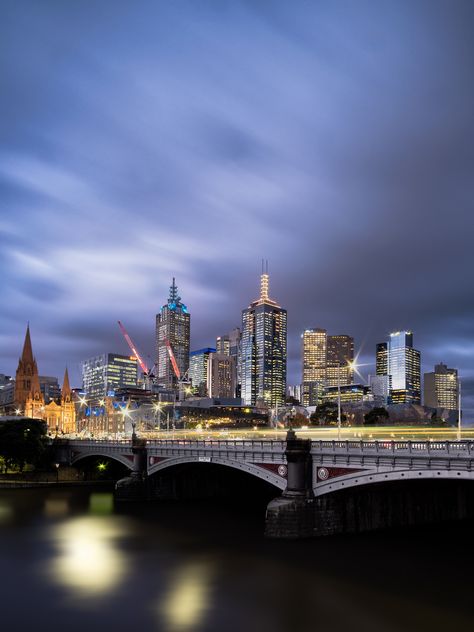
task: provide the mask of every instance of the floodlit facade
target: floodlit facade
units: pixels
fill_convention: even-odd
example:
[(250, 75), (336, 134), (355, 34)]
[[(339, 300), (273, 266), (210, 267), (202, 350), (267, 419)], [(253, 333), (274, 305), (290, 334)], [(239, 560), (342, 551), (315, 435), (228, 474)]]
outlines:
[(388, 375), (388, 342), (383, 342), (376, 345), (376, 376), (383, 376)]
[(318, 404), (322, 395), (326, 381), (327, 355), (327, 330), (319, 328), (313, 328), (304, 330), (302, 337), (302, 354), (303, 358), (302, 377), (302, 406), (313, 406)]
[(242, 311), (241, 370), (241, 394), (244, 405), (253, 406), (258, 402), (262, 402), (271, 407), (284, 403), (286, 390), (287, 348), (287, 311), (269, 297), (269, 276), (266, 272), (261, 277), (260, 298), (250, 304), (248, 308)]
[(421, 385), (420, 352), (413, 348), (413, 332), (403, 331), (391, 333), (388, 343), (388, 373), (390, 377), (390, 400), (392, 404), (404, 403), (421, 404)]
[(185, 376), (189, 368), (190, 344), (190, 314), (186, 305), (182, 303), (175, 282), (175, 278), (173, 278), (167, 303), (161, 307), (160, 313), (156, 315), (156, 351), (157, 383), (167, 388), (176, 388), (178, 380), (173, 369), (167, 344), (169, 343), (175, 358), (181, 377)]
[(459, 402), (458, 398), (459, 394), (459, 381), (457, 369), (448, 368), (446, 364), (441, 363), (434, 366), (434, 372), (429, 372), (424, 374), (424, 405), (433, 408), (441, 408), (449, 410), (457, 410)]
[(82, 367), (83, 390), (88, 401), (96, 404), (106, 396), (113, 396), (116, 390), (127, 387), (136, 388), (138, 376), (137, 359), (133, 356), (127, 356), (110, 353), (105, 353), (83, 361)]

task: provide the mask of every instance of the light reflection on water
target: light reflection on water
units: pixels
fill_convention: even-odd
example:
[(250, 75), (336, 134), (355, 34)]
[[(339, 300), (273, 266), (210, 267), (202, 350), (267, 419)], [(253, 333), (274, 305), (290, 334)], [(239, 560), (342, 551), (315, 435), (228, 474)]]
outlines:
[(51, 532), (51, 538), (57, 552), (50, 562), (50, 570), (54, 579), (58, 584), (71, 590), (78, 597), (95, 597), (114, 589), (124, 578), (126, 571), (126, 560), (118, 545), (117, 540), (127, 532), (119, 518), (112, 524), (110, 519), (90, 516), (86, 516), (67, 520), (54, 527)]
[[(49, 630), (65, 623), (68, 632), (146, 630), (164, 632), (266, 632), (287, 632), (359, 629), (369, 632), (470, 629), (473, 582), (471, 576), (473, 558), (470, 528), (442, 527), (429, 533), (369, 534), (307, 542), (267, 542), (262, 536), (263, 512), (246, 512), (246, 504), (228, 506), (170, 503), (117, 514), (110, 493), (79, 488), (67, 490), (30, 490), (0, 491), (0, 606), (2, 630)], [(19, 595), (28, 595), (23, 607), (19, 607)], [(438, 596), (443, 585), (443, 600)]]

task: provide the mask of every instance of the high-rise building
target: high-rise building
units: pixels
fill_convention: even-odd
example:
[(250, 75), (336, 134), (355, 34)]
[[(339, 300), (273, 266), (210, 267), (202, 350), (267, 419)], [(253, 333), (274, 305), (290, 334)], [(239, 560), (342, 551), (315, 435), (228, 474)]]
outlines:
[(385, 374), (380, 375), (369, 375), (369, 386), (374, 398), (374, 402), (378, 405), (383, 406), (387, 405), (389, 403), (390, 389), (390, 383), (389, 376)]
[(232, 396), (240, 397), (241, 389), (240, 385), (241, 381), (240, 371), (241, 365), (240, 361), (241, 347), (241, 332), (240, 328), (236, 327), (227, 334), (217, 337), (216, 342), (216, 353), (232, 357), (234, 361), (233, 363), (235, 374), (233, 381), (235, 384), (235, 391)]
[(376, 345), (376, 375), (379, 376), (388, 375), (388, 342), (383, 342)]
[(136, 388), (138, 375), (137, 362), (135, 356), (127, 356), (110, 353), (106, 353), (83, 361), (82, 368), (83, 389), (86, 397), (92, 403), (97, 404), (102, 399), (107, 396), (113, 396), (116, 390), (123, 388)]
[(434, 372), (429, 372), (424, 374), (424, 405), (434, 408), (441, 408), (451, 410), (457, 410), (458, 406), (459, 381), (457, 369), (448, 368), (446, 364), (441, 363), (434, 366)]
[(207, 396), (208, 363), (210, 354), (215, 353), (217, 349), (213, 348), (204, 348), (190, 352), (189, 369), (188, 376), (191, 382), (193, 391), (196, 395), (203, 397)]
[(52, 401), (59, 401), (61, 397), (61, 387), (60, 389), (58, 378), (51, 376), (39, 376), (40, 388), (46, 404)]
[(190, 346), (190, 314), (186, 305), (182, 303), (175, 282), (175, 278), (173, 278), (167, 303), (161, 307), (160, 313), (156, 315), (156, 347), (157, 383), (167, 388), (176, 388), (178, 380), (173, 369), (169, 351), (171, 349), (174, 356), (181, 376), (185, 375), (189, 368)]
[(421, 383), (420, 352), (413, 348), (413, 335), (411, 332), (403, 331), (391, 333), (388, 343), (388, 373), (390, 377), (390, 400), (392, 404), (403, 403), (421, 404)]
[(302, 402), (303, 406), (313, 406), (319, 403), (326, 381), (327, 355), (327, 330), (319, 328), (313, 328), (304, 330), (302, 337), (302, 353), (303, 359), (302, 382)]
[(329, 335), (327, 338), (327, 356), (326, 387), (337, 386), (344, 386), (352, 384), (354, 370), (352, 364), (354, 360), (354, 341), (353, 337), (346, 335)]
[(236, 387), (236, 381), (235, 360), (233, 356), (228, 354), (210, 353), (207, 368), (207, 388), (209, 397), (216, 398), (231, 398), (235, 397)]
[(241, 373), (241, 395), (244, 404), (251, 406), (261, 401), (272, 407), (285, 402), (286, 382), (287, 344), (287, 311), (269, 297), (269, 273), (261, 273), (260, 298), (252, 302), (247, 309), (242, 310)]

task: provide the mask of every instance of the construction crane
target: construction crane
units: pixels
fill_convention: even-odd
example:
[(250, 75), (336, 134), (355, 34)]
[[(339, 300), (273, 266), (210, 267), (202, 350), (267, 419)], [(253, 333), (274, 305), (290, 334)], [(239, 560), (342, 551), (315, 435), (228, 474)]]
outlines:
[(179, 401), (182, 401), (184, 398), (184, 394), (186, 389), (186, 385), (189, 385), (189, 381), (187, 378), (187, 372), (182, 376), (169, 340), (166, 337), (164, 340), (168, 353), (172, 367), (178, 383)]
[(145, 379), (145, 383), (152, 377), (151, 372), (139, 354), (128, 333), (121, 321), (118, 321), (118, 324), (123, 335), (134, 356), (138, 362), (143, 372)]

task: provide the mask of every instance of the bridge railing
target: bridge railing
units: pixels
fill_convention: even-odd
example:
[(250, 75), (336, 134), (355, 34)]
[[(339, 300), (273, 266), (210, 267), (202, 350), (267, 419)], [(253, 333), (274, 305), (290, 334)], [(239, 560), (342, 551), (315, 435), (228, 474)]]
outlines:
[(283, 452), (286, 447), (286, 442), (279, 440), (214, 440), (170, 439), (156, 439), (147, 441), (147, 446), (165, 449), (179, 448), (198, 449), (212, 449), (239, 450), (246, 449), (264, 451), (272, 451)]
[(355, 441), (351, 440), (347, 441), (312, 440), (312, 452), (324, 452), (343, 453), (392, 454), (411, 453), (435, 454), (464, 455), (469, 456), (474, 455), (474, 441), (467, 440), (457, 441), (420, 441), (416, 440), (394, 441), (379, 440), (371, 441)]

